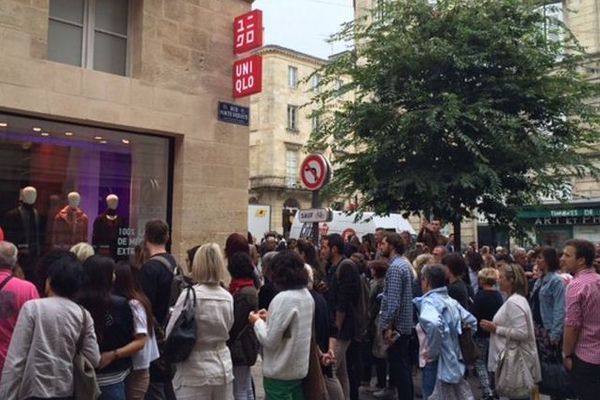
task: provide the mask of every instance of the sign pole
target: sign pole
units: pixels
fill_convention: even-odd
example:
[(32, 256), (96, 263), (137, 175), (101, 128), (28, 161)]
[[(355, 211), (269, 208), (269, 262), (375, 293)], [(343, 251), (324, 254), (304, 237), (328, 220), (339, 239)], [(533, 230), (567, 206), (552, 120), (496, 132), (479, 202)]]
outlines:
[[(313, 245), (318, 247), (319, 243), (319, 223), (317, 222), (313, 222), (312, 227), (312, 233)], [(319, 190), (314, 190), (312, 193), (312, 202), (311, 206), (314, 210), (315, 209), (320, 207)]]

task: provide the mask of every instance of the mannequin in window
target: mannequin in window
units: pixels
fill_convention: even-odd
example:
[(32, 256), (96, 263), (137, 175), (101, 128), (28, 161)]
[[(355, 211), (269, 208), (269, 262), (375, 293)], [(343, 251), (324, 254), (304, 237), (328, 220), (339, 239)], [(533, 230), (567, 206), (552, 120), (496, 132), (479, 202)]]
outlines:
[(26, 279), (33, 282), (33, 270), (36, 262), (41, 252), (40, 217), (35, 205), (37, 198), (37, 191), (35, 187), (31, 186), (27, 186), (21, 190), (19, 205), (14, 209), (9, 211), (5, 216), (4, 226), (5, 240), (9, 241), (15, 244), (19, 250), (18, 261), (25, 274)]
[(72, 192), (68, 194), (68, 205), (61, 209), (54, 218), (52, 234), (52, 244), (53, 248), (68, 250), (75, 244), (82, 242), (87, 242), (88, 218), (86, 214), (79, 208), (81, 198), (78, 192)]
[(116, 260), (124, 257), (118, 257), (117, 252), (119, 232), (120, 228), (127, 227), (124, 218), (118, 215), (117, 211), (119, 200), (118, 196), (111, 194), (106, 197), (107, 210), (104, 213), (99, 215), (95, 220), (93, 226), (93, 232), (92, 243), (97, 253), (106, 256), (111, 257)]

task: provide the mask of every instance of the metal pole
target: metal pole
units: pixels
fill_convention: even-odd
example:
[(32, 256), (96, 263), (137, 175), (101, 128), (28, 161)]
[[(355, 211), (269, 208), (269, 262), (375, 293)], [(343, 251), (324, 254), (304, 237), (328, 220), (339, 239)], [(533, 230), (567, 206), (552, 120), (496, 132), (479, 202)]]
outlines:
[[(312, 228), (312, 237), (313, 243), (315, 246), (319, 246), (319, 224), (318, 222), (314, 222)], [(314, 190), (312, 193), (312, 202), (311, 206), (313, 209), (320, 208), (319, 190)]]

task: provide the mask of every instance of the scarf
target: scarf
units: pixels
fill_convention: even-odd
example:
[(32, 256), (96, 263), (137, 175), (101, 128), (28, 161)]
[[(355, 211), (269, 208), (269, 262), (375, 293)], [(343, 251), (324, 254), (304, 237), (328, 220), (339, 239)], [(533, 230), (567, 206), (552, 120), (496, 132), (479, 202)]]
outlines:
[(252, 279), (233, 279), (230, 284), (229, 289), (230, 293), (233, 295), (237, 294), (242, 288), (247, 287), (253, 287), (254, 285), (254, 280)]

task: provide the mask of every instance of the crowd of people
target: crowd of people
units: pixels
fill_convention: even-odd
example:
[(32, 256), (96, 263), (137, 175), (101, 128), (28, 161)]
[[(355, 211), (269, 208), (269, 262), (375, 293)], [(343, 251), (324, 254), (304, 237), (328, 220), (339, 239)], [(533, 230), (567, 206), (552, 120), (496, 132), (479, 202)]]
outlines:
[[(600, 274), (594, 269), (598, 250), (586, 240), (568, 240), (560, 253), (555, 248), (514, 249), (512, 254), (502, 248), (459, 248), (441, 234), (439, 220), (423, 226), (415, 240), (408, 232), (396, 233), (377, 229), (373, 235), (343, 237), (337, 233), (323, 236), (318, 244), (302, 239), (284, 241), (269, 233), (257, 244), (250, 235), (230, 234), (223, 249), (217, 243), (206, 243), (189, 249), (183, 266), (167, 250), (169, 226), (163, 221), (153, 220), (146, 223), (144, 243), (128, 263), (97, 255), (89, 244), (80, 243), (68, 251), (53, 251), (42, 257), (35, 270), (35, 283), (18, 278), (17, 249), (13, 244), (0, 240), (0, 399), (76, 399), (83, 387), (76, 360), (83, 358), (91, 367), (92, 395), (103, 400), (172, 399), (254, 400), (257, 394), (250, 368), (261, 358), (264, 391), (268, 400), (358, 399), (361, 392), (370, 391), (375, 398), (448, 400), (476, 398), (465, 377), (472, 373), (478, 380), (484, 400), (502, 396), (513, 399), (528, 399), (538, 389), (557, 398), (597, 399), (600, 386)], [(182, 337), (181, 347), (172, 347), (172, 337)], [(413, 387), (415, 370), (420, 370), (420, 385)]]

